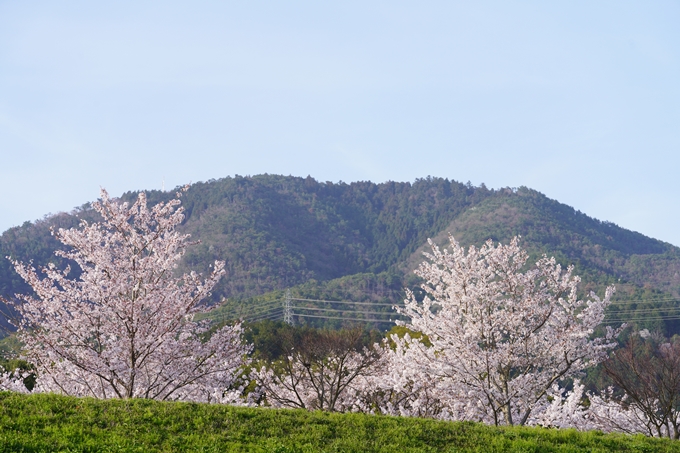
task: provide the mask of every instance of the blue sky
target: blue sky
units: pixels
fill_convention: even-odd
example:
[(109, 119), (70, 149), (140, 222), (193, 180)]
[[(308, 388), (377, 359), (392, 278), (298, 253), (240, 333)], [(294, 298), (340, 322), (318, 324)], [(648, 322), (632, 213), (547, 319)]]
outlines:
[(116, 195), (128, 190), (155, 189), (228, 176), (270, 173), (314, 177), (322, 181), (408, 181), (432, 175), (498, 188), (528, 186), (593, 216), (680, 246), (680, 26), (680, 2), (573, 1), (553, 2), (255, 2), (31, 2), (0, 2), (0, 231), (51, 212), (67, 211), (97, 197), (100, 185)]

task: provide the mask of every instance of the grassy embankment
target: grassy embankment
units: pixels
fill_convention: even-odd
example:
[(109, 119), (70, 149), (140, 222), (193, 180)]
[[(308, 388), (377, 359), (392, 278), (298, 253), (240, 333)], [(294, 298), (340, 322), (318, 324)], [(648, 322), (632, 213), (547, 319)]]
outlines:
[(533, 428), (497, 428), (474, 423), (452, 423), (421, 419), (254, 408), (242, 408), (214, 405), (182, 403), (161, 403), (145, 400), (112, 400), (106, 401), (47, 395), (26, 396), (0, 392), (0, 452), (47, 452), (58, 451), (81, 452), (133, 451), (138, 452), (169, 451), (320, 452), (420, 452), (455, 451), (514, 451), (531, 452), (620, 451), (629, 452), (680, 451), (680, 442), (647, 438), (640, 436), (606, 435), (598, 432), (580, 433), (573, 430), (560, 430)]

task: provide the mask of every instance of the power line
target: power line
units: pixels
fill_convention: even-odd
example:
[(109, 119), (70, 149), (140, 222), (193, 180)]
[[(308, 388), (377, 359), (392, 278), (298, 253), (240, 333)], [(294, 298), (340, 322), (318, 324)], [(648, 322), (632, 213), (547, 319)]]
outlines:
[(244, 319), (244, 321), (251, 322), (264, 321), (268, 320), (277, 319), (281, 317), (281, 313), (279, 312), (277, 313), (273, 313), (270, 315), (265, 316), (261, 316), (257, 318), (249, 319)]
[(273, 307), (271, 308), (266, 310), (262, 310), (254, 313), (252, 313), (242, 316), (243, 319), (251, 318), (260, 316), (264, 316), (265, 314), (273, 312), (277, 312), (283, 310), (283, 307)]
[(388, 320), (370, 319), (362, 318), (340, 317), (323, 316), (304, 314), (297, 314), (298, 317), (311, 318), (335, 319), (344, 320), (350, 320), (357, 321), (372, 322), (383, 323), (392, 322), (392, 320)]
[(662, 321), (673, 321), (680, 320), (680, 316), (675, 316), (671, 317), (647, 317), (643, 318), (621, 319), (614, 319), (616, 320), (609, 319), (602, 322), (602, 324), (611, 324), (626, 323), (630, 323)]
[(237, 316), (245, 312), (252, 312), (252, 309), (259, 309), (273, 306), (279, 302), (279, 300), (275, 300), (273, 301), (269, 301), (265, 303), (248, 306), (249, 310), (244, 309), (241, 307), (235, 308), (231, 311), (227, 311), (225, 310), (219, 313), (214, 316), (209, 316), (215, 318), (222, 318), (232, 316)]
[[(629, 299), (613, 301), (606, 313), (607, 319), (603, 324), (612, 324), (622, 322), (657, 321), (672, 321), (680, 319), (680, 305), (648, 307), (652, 304), (661, 304), (671, 302), (680, 302), (680, 298), (667, 296), (654, 299)], [(251, 319), (259, 317), (275, 317), (279, 315), (276, 309), (279, 308), (285, 312), (285, 307), (276, 307), (275, 304), (280, 303), (283, 299), (274, 299), (236, 306), (227, 311), (213, 315), (206, 313), (206, 317), (215, 321), (227, 318), (236, 318)], [(344, 300), (334, 300), (290, 297), (291, 301), (332, 304), (339, 305), (362, 306), (387, 306), (396, 308), (405, 306), (398, 303), (392, 304), (377, 302), (359, 302)], [(380, 312), (318, 307), (291, 306), (291, 310), (293, 309), (331, 313), (364, 314), (405, 316), (395, 312)], [(347, 316), (339, 317), (305, 314), (296, 314), (296, 316), (311, 317), (334, 319), (363, 320), (362, 318), (355, 318)], [(643, 307), (634, 309), (626, 307), (617, 310), (616, 307), (626, 303), (634, 304)], [(657, 316), (639, 317), (646, 313), (652, 314)], [(626, 315), (636, 316), (635, 318), (623, 319)], [(387, 322), (381, 320), (375, 322)]]
[(223, 314), (219, 316), (211, 317), (209, 318), (215, 320), (245, 318), (259, 315), (260, 314), (269, 312), (273, 310), (284, 309), (279, 306), (274, 306), (276, 307), (271, 307), (263, 310), (259, 310), (254, 312), (245, 313), (241, 313), (240, 316), (235, 316), (235, 314)]
[[(253, 309), (267, 308), (272, 307), (281, 301), (280, 299), (275, 299), (277, 300), (264, 301), (254, 304), (250, 304), (244, 307), (235, 307), (229, 312), (216, 313), (215, 315), (208, 315), (207, 317), (214, 319), (221, 319), (233, 317), (238, 317), (238, 314), (244, 314), (249, 315), (253, 314)], [(337, 304), (352, 305), (381, 306), (396, 307), (398, 306), (403, 307), (401, 304), (393, 304), (365, 302), (358, 302), (341, 300), (337, 301), (314, 299), (291, 298), (291, 300), (310, 302), (317, 302)]]
[[(612, 305), (634, 304), (638, 305), (643, 304), (648, 304), (669, 302), (673, 302), (675, 301), (680, 302), (680, 298), (670, 296), (665, 298), (651, 299), (636, 299), (614, 300), (611, 301)], [(390, 305), (398, 305), (401, 303), (395, 303), (395, 304), (365, 301), (360, 302), (345, 300), (311, 299), (313, 298), (297, 298), (291, 297), (292, 300), (311, 302), (337, 303), (350, 304), (381, 305), (389, 306)], [(276, 303), (281, 301), (283, 299), (275, 299), (271, 300), (266, 300), (254, 302), (247, 305), (239, 304), (239, 307), (252, 307)]]
[(261, 315), (261, 316), (249, 319), (243, 319), (250, 322), (252, 322), (268, 319), (278, 318), (280, 315), (279, 311), (283, 309), (281, 308), (272, 313), (271, 313), (267, 315)]
[[(385, 323), (388, 322), (393, 322), (393, 319), (378, 319), (360, 318), (349, 316), (335, 316), (317, 315), (305, 313), (296, 313), (295, 316), (305, 318), (311, 318), (334, 319), (360, 321)], [(680, 315), (676, 316), (664, 317), (651, 317), (637, 318), (618, 320), (606, 320), (601, 324), (612, 324), (647, 321), (647, 322), (680, 320)], [(246, 320), (252, 321), (275, 318), (280, 316), (283, 309), (282, 307), (278, 307), (255, 317)], [(391, 313), (375, 312), (351, 312), (347, 314), (359, 313), (364, 314), (390, 315), (401, 316), (395, 312)], [(318, 309), (320, 311), (326, 311), (328, 310)]]
[(657, 308), (634, 310), (636, 309), (627, 310), (607, 311), (607, 315), (616, 315), (637, 314), (651, 313), (666, 312), (677, 312), (680, 308), (680, 307), (671, 307), (667, 308), (659, 307)]
[(394, 304), (366, 302), (341, 301), (322, 300), (316, 299), (312, 299), (292, 298), (292, 300), (300, 301), (319, 302), (327, 303), (344, 304), (361, 305), (384, 306), (404, 306), (399, 304)]
[(315, 311), (334, 312), (346, 313), (347, 312), (354, 313), (369, 314), (388, 315), (405, 316), (395, 312), (376, 312), (368, 311), (350, 310), (352, 311), (346, 310), (333, 309), (323, 308), (301, 307), (297, 306), (293, 308)]
[(667, 297), (654, 299), (655, 298), (649, 299), (629, 299), (611, 300), (611, 304), (637, 304), (641, 303), (645, 304), (652, 303), (659, 303), (680, 301), (680, 298), (676, 297), (668, 296)]

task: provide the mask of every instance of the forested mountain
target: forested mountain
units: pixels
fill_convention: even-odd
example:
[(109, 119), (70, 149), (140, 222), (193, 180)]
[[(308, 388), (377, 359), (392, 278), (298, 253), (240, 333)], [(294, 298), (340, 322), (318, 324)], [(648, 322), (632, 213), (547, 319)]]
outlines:
[[(629, 301), (669, 298), (655, 306), (670, 311), (676, 302), (669, 299), (680, 296), (680, 248), (592, 218), (528, 188), (492, 190), (438, 178), (419, 179), (412, 183), (387, 182), (323, 183), (313, 179), (272, 175), (260, 175), (251, 177), (232, 177), (193, 184), (181, 199), (187, 215), (181, 228), (202, 242), (192, 247), (183, 260), (183, 267), (203, 271), (216, 259), (227, 261), (227, 274), (213, 295), (213, 303), (226, 298), (239, 300), (289, 288), (314, 288), (318, 297), (330, 297), (324, 288), (339, 278), (346, 287), (351, 282), (372, 282), (373, 287), (394, 290), (412, 284), (411, 271), (421, 260), (427, 237), (443, 244), (449, 232), (463, 245), (480, 244), (488, 238), (505, 242), (515, 235), (521, 235), (523, 245), (534, 255), (554, 255), (563, 264), (574, 264), (589, 289), (601, 289), (606, 284), (618, 284), (619, 300), (627, 300), (625, 310), (636, 309)], [(54, 259), (53, 252), (58, 243), (48, 234), (50, 227), (70, 227), (78, 224), (79, 218), (95, 219), (95, 213), (86, 205), (69, 214), (60, 214), (10, 229), (0, 236), (0, 253), (40, 265)], [(7, 259), (0, 261), (0, 294), (6, 298), (28, 289), (14, 272)], [(151, 203), (174, 197), (174, 192), (151, 191), (147, 194)], [(122, 195), (123, 200), (134, 200), (136, 192)], [(665, 328), (675, 331), (674, 319)]]
[[(464, 245), (479, 244), (490, 238), (496, 241), (507, 242), (516, 235), (521, 235), (523, 244), (535, 255), (547, 254), (566, 264), (574, 264), (585, 281), (608, 282), (626, 282), (649, 287), (678, 296), (680, 289), (680, 249), (669, 244), (620, 227), (612, 223), (599, 221), (530, 189), (522, 188), (517, 190), (503, 189), (458, 216), (432, 239), (439, 244), (447, 244), (449, 232)], [(422, 259), (423, 246), (408, 261), (407, 268), (414, 268)]]

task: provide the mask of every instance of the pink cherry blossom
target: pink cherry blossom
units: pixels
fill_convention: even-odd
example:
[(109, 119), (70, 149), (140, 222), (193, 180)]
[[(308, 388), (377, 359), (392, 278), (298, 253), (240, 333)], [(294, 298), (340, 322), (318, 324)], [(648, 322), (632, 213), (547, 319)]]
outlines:
[(33, 289), (35, 296), (19, 295), (18, 310), (20, 314), (19, 337), (25, 344), (25, 358), (36, 367), (37, 381), (35, 390), (101, 398), (148, 398), (165, 400), (234, 401), (239, 393), (239, 377), (248, 349), (241, 341), (241, 324), (223, 327), (206, 338), (209, 326), (207, 321), (194, 322), (193, 316), (204, 309), (201, 304), (224, 273), (224, 262), (215, 262), (209, 275), (204, 278), (194, 272), (176, 276), (177, 265), (189, 243), (189, 237), (176, 229), (184, 217), (179, 198), (148, 208), (146, 194), (141, 193), (133, 205), (114, 200), (102, 189), (101, 200), (93, 205), (102, 218), (101, 222), (89, 224), (83, 220), (79, 228), (52, 232), (69, 250), (57, 254), (72, 261), (83, 270), (78, 279), (69, 278), (69, 269), (59, 270), (53, 265), (37, 270), (31, 265), (14, 261), (15, 269)]

